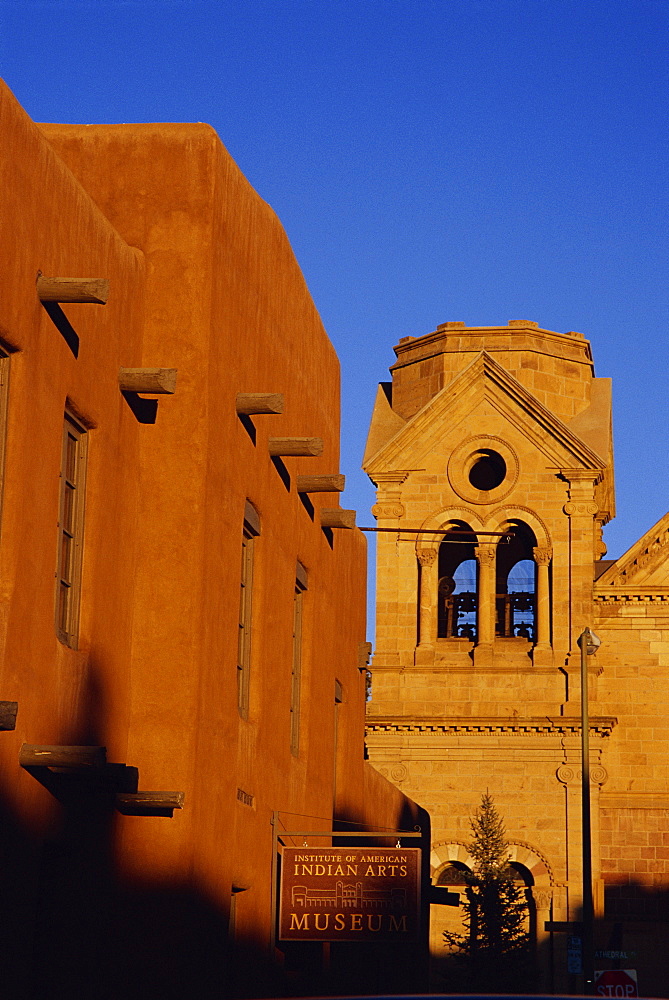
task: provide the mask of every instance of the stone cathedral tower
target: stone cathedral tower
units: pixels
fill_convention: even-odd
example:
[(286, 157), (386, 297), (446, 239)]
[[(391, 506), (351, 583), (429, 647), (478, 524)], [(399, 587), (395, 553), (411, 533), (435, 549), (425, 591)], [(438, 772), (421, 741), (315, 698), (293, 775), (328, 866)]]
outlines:
[[(579, 920), (581, 904), (580, 731), (580, 652), (576, 640), (587, 625), (602, 638), (601, 650), (589, 659), (593, 866), (598, 950), (637, 955), (621, 964), (638, 968), (642, 991), (659, 994), (669, 980), (666, 943), (659, 949), (660, 918), (669, 889), (669, 701), (669, 514), (618, 561), (603, 560), (602, 527), (615, 515), (610, 379), (595, 377), (590, 344), (581, 333), (543, 331), (536, 322), (514, 321), (503, 327), (469, 327), (453, 321), (422, 337), (404, 337), (397, 346), (391, 382), (379, 386), (363, 464), (379, 493), (373, 510), (378, 526), (377, 633), (367, 739), (370, 761), (431, 812), (433, 881), (456, 886), (468, 865), (469, 818), (488, 788), (506, 824), (515, 876), (526, 885), (545, 987), (578, 985), (567, 976), (567, 935), (558, 933), (558, 923)], [(441, 952), (441, 932), (458, 914), (433, 906), (432, 952)], [(596, 967), (607, 968), (619, 960), (602, 957)]]

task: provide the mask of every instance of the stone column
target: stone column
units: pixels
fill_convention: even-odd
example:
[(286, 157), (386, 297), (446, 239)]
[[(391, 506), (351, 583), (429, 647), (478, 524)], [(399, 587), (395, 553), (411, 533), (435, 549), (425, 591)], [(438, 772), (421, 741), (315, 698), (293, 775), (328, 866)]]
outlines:
[[(578, 919), (582, 905), (582, 888), (583, 854), (581, 808), (581, 774), (580, 761), (570, 760), (560, 764), (555, 775), (565, 787), (566, 799), (566, 817), (565, 844), (567, 849), (568, 893), (569, 912), (567, 919)], [(599, 801), (602, 787), (608, 778), (608, 771), (599, 761), (601, 750), (591, 748), (590, 764), (591, 816), (591, 853), (593, 888), (596, 918), (603, 918), (603, 887), (601, 876), (600, 809)]]
[(437, 559), (438, 549), (421, 549), (416, 553), (421, 567), (420, 580), (419, 611), (420, 642), (417, 648), (415, 662), (425, 662), (426, 658), (423, 654), (428, 653), (427, 658), (433, 658), (435, 641), (437, 636), (438, 563)]
[(480, 666), (488, 666), (492, 665), (495, 630), (496, 561), (496, 543), (479, 543), (474, 550), (478, 563), (479, 569), (477, 615), (477, 642), (474, 652), (474, 664)]
[[(380, 532), (377, 537), (377, 600), (376, 637), (373, 667), (406, 666), (412, 661), (415, 642), (415, 625), (411, 639), (406, 637), (400, 642), (397, 637), (400, 624), (398, 608), (406, 606), (410, 612), (404, 585), (408, 578), (401, 565), (402, 557), (408, 557), (413, 563), (413, 553), (410, 545), (402, 546), (402, 552), (397, 543), (398, 536), (391, 532)], [(405, 510), (402, 500), (401, 488), (408, 475), (405, 471), (375, 474), (374, 481), (377, 487), (377, 501), (371, 509), (379, 527), (399, 529)], [(415, 602), (418, 596), (413, 592), (410, 599)]]
[(535, 645), (533, 651), (533, 664), (551, 667), (553, 661), (550, 630), (550, 601), (549, 566), (552, 556), (552, 549), (548, 547), (534, 547), (533, 552), (534, 559), (537, 566), (537, 584), (535, 598), (536, 613), (535, 624)]

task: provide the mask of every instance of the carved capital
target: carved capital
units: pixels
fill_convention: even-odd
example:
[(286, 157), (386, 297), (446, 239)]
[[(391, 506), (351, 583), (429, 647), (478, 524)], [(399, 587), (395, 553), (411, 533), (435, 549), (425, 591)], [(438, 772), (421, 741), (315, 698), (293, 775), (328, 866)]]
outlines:
[(594, 517), (599, 511), (599, 506), (593, 501), (587, 502), (576, 502), (568, 501), (563, 507), (564, 513), (571, 517), (572, 516), (590, 516)]
[(608, 774), (607, 769), (600, 765), (593, 765), (590, 770), (590, 776), (591, 782), (601, 786), (608, 780)]
[(393, 501), (389, 502), (375, 503), (371, 509), (372, 514), (377, 519), (389, 519), (402, 517), (405, 513), (405, 508), (399, 501)]
[(391, 766), (390, 769), (389, 775), (392, 781), (396, 783), (400, 783), (406, 780), (408, 776), (408, 769), (405, 764), (400, 762)]
[(567, 765), (563, 764), (557, 768), (556, 775), (560, 782), (566, 785), (574, 781), (577, 772), (572, 768)]
[(385, 777), (396, 784), (400, 784), (408, 778), (408, 770), (405, 764), (400, 762), (394, 764), (377, 767), (378, 771)]
[(496, 554), (496, 547), (492, 545), (479, 545), (475, 547), (475, 554), (480, 566), (494, 566)]
[[(559, 781), (566, 785), (580, 783), (582, 779), (582, 770), (562, 763), (557, 769), (556, 774)], [(592, 784), (602, 786), (608, 779), (608, 772), (603, 766), (597, 764), (591, 765), (590, 772), (590, 780)]]
[(435, 562), (437, 555), (437, 550), (433, 549), (422, 549), (417, 551), (417, 557), (422, 567), (431, 567)]
[(542, 547), (533, 547), (533, 553), (534, 559), (537, 565), (547, 566), (550, 562), (552, 557), (552, 547), (548, 546)]
[(549, 890), (533, 888), (532, 892), (537, 910), (550, 910), (551, 903), (553, 898), (553, 893)]

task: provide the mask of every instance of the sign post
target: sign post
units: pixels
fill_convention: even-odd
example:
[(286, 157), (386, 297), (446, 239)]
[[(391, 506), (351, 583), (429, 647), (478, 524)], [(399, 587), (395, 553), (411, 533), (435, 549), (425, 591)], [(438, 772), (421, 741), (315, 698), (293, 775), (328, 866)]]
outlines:
[(595, 996), (618, 998), (634, 998), (639, 997), (636, 970), (606, 970), (595, 972)]
[(583, 970), (582, 953), (582, 940), (580, 936), (574, 935), (570, 935), (568, 938), (567, 963), (568, 974), (582, 974)]

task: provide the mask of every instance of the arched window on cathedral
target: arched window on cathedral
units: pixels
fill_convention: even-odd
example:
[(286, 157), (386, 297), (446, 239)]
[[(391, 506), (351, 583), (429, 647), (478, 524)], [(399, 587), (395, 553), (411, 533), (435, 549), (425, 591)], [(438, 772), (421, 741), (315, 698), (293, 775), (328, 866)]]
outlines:
[(533, 893), (534, 879), (531, 872), (523, 865), (517, 862), (510, 862), (507, 870), (519, 888), (523, 889), (524, 901), (527, 907), (527, 915), (525, 929), (529, 934), (531, 943), (535, 946), (536, 942), (537, 921), (536, 916), (536, 905)]
[(499, 545), (497, 549), (496, 570), (495, 634), (499, 637), (505, 638), (520, 637), (536, 643), (536, 564), (533, 557), (533, 550), (537, 543), (533, 531), (520, 520), (509, 525), (510, 541)]
[[(527, 867), (517, 862), (511, 861), (508, 865), (506, 872), (514, 881), (521, 893), (521, 897), (527, 908), (524, 929), (529, 933), (531, 945), (536, 946), (537, 923), (536, 904), (533, 893), (534, 879), (531, 873)], [(456, 861), (450, 861), (434, 874), (433, 884), (442, 887), (448, 887), (461, 892), (465, 891), (467, 886), (467, 875), (471, 874), (470, 869), (463, 863)]]
[(445, 533), (439, 548), (438, 567), (438, 638), (462, 638), (475, 642), (477, 633), (477, 566), (475, 555), (476, 535), (466, 523), (454, 520)]
[(455, 861), (451, 861), (442, 868), (438, 873), (434, 884), (438, 886), (447, 887), (465, 887), (467, 883), (465, 876), (470, 873), (469, 868), (461, 862)]

